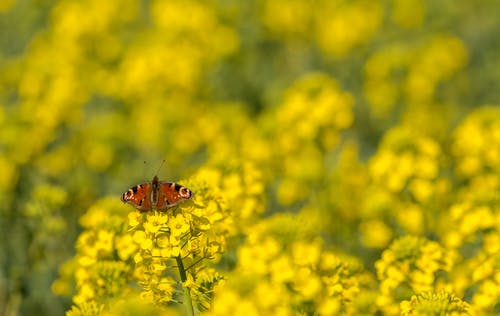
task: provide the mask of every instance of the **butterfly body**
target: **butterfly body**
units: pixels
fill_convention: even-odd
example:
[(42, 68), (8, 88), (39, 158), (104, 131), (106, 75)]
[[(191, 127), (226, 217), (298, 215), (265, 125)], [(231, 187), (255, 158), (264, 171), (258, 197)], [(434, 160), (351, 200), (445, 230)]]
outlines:
[(131, 188), (122, 195), (121, 200), (125, 203), (130, 204), (140, 211), (145, 212), (154, 209), (162, 211), (174, 206), (183, 201), (191, 198), (192, 192), (187, 188), (176, 183), (170, 182), (159, 181), (158, 177), (156, 175), (151, 182), (142, 183)]

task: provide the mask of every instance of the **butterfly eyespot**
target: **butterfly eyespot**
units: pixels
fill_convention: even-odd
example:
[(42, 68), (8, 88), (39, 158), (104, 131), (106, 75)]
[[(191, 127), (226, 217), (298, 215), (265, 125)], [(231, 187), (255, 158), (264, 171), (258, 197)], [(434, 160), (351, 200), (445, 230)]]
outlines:
[(128, 192), (123, 193), (121, 197), (121, 200), (125, 202), (126, 201), (130, 198), (131, 194), (130, 191), (126, 191)]
[(191, 191), (188, 189), (184, 187), (182, 187), (179, 192), (182, 197), (186, 198), (190, 198), (191, 196)]

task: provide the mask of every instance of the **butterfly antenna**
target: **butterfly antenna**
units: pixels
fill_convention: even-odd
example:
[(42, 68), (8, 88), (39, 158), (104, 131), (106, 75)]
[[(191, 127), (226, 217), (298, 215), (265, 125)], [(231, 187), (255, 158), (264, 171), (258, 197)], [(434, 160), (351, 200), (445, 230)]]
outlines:
[(164, 165), (166, 161), (167, 160), (163, 159), (156, 173), (157, 176), (159, 172), (163, 165)]
[(144, 160), (143, 161), (143, 172), (146, 172), (147, 168), (146, 168), (148, 164), (148, 161)]

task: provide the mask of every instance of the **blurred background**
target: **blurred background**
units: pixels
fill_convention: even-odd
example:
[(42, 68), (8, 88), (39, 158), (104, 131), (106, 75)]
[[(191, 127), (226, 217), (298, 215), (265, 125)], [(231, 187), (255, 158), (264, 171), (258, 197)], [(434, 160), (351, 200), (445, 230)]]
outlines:
[[(0, 11), (0, 313), (61, 315), (71, 304), (72, 288), (53, 288), (62, 264), (75, 255), (74, 243), (81, 231), (78, 220), (101, 197), (117, 198), (131, 186), (152, 179), (163, 159), (167, 160), (158, 177), (172, 181), (186, 179), (200, 167), (209, 165), (220, 169), (235, 168), (259, 174), (251, 182), (263, 186), (256, 203), (241, 207), (249, 221), (279, 213), (305, 214), (326, 243), (360, 259), (372, 271), (374, 261), (393, 238), (407, 233), (441, 237), (439, 221), (428, 220), (424, 204), (435, 210), (452, 198), (453, 184), (464, 182), (478, 170), (458, 160), (469, 150), (460, 148), (461, 136), (468, 137), (470, 132), (451, 134), (464, 118), (481, 106), (500, 104), (500, 36), (499, 2), (492, 0), (483, 2), (412, 0), (369, 0), (169, 1), (150, 0), (98, 1), (1, 0)], [(398, 164), (380, 153), (390, 151), (397, 157), (408, 148), (426, 159), (418, 173), (430, 174), (410, 186), (406, 176), (389, 178)], [(412, 202), (410, 219), (394, 216), (398, 209), (409, 206), (400, 201)], [(381, 198), (380, 187), (398, 196), (399, 205)], [(443, 182), (437, 176), (443, 170), (457, 173), (456, 179)], [(430, 199), (431, 191), (445, 199)], [(484, 115), (492, 120), (498, 112)], [(442, 158), (447, 152), (456, 154)]]

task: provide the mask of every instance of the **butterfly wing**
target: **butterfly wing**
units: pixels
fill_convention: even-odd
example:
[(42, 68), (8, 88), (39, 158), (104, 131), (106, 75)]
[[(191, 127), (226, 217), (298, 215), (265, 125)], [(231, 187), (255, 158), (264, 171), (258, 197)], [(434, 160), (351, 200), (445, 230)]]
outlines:
[(152, 183), (144, 183), (135, 186), (131, 188), (122, 195), (121, 200), (126, 203), (130, 204), (140, 211), (148, 211), (152, 209), (151, 203), (151, 199)]
[(165, 210), (176, 205), (177, 204), (183, 201), (191, 198), (192, 192), (187, 188), (183, 186), (176, 183), (168, 182), (159, 182), (159, 197), (156, 204), (156, 209), (161, 210)]

